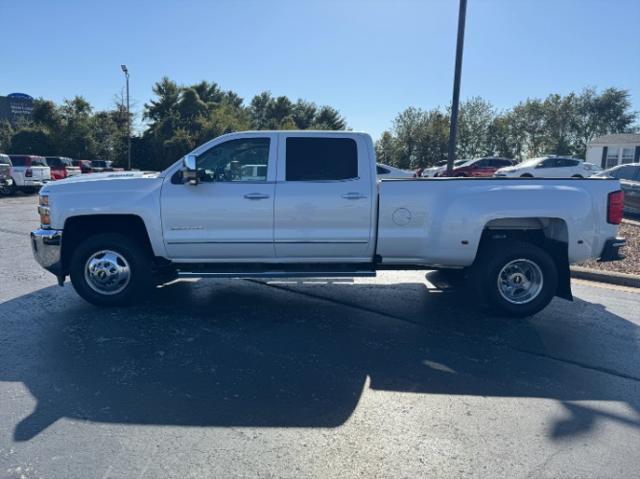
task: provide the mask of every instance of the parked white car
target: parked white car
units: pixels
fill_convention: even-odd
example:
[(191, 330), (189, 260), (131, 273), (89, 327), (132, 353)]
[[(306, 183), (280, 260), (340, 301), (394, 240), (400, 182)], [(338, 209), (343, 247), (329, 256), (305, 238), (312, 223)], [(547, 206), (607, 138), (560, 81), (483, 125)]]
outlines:
[[(511, 180), (492, 178), (377, 179), (374, 143), (369, 135), (354, 132), (258, 131), (230, 133), (203, 144), (162, 172), (153, 174), (132, 171), (80, 175), (47, 184), (40, 192), (39, 209), (41, 228), (31, 233), (33, 252), (40, 264), (57, 276), (61, 285), (69, 275), (76, 291), (85, 299), (97, 305), (118, 305), (138, 300), (154, 285), (170, 277), (253, 278), (375, 276), (377, 270), (446, 268), (467, 271), (470, 289), (477, 292), (478, 303), (487, 303), (508, 316), (527, 316), (543, 309), (555, 295), (571, 300), (569, 264), (597, 258), (605, 262), (620, 259), (618, 251), (626, 242), (617, 236), (622, 216), (622, 194), (618, 180)], [(250, 182), (221, 174), (233, 163), (236, 171), (244, 166), (266, 165), (266, 176)]]
[(414, 177), (415, 175), (413, 172), (405, 170), (390, 166), (385, 164), (377, 163), (376, 167), (377, 169), (377, 176), (380, 178), (405, 178)]
[(530, 178), (534, 177), (547, 178), (583, 178), (590, 177), (601, 171), (601, 168), (593, 164), (574, 158), (554, 156), (547, 156), (543, 157), (530, 159), (514, 166), (502, 168), (495, 172), (493, 176), (500, 177), (515, 177)]

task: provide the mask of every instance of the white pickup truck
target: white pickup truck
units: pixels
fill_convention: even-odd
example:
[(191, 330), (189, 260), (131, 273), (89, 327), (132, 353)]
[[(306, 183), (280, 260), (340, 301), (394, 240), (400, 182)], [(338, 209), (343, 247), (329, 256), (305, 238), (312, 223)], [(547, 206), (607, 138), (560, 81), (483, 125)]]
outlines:
[(617, 237), (623, 203), (618, 180), (605, 179), (450, 178), (377, 180), (374, 146), (368, 134), (349, 132), (260, 131), (227, 134), (204, 144), (161, 173), (117, 172), (78, 176), (45, 185), (40, 192), (41, 229), (31, 233), (33, 253), (41, 265), (56, 275), (61, 285), (69, 274), (74, 288), (85, 300), (98, 305), (121, 305), (138, 299), (154, 285), (173, 277), (338, 277), (373, 276), (380, 269), (443, 269), (463, 271), (480, 299), (505, 314), (519, 317), (537, 313), (556, 295), (570, 300), (569, 264), (597, 258), (603, 261), (617, 260), (624, 240)]

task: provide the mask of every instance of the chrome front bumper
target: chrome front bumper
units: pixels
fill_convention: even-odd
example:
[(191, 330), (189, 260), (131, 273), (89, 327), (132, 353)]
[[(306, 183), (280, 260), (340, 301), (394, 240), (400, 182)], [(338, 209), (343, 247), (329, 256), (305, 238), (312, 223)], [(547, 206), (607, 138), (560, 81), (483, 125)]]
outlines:
[(60, 278), (64, 279), (61, 260), (62, 234), (62, 230), (43, 229), (39, 229), (30, 233), (32, 250), (36, 261), (44, 268)]

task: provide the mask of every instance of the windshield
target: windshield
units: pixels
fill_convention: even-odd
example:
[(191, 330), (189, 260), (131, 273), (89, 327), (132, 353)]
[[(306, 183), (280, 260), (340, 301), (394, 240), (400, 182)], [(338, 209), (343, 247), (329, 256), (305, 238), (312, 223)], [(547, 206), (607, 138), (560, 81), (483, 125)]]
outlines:
[(462, 160), (457, 160), (454, 162), (454, 166), (458, 167), (465, 166), (469, 166), (479, 160), (477, 159), (460, 159)]
[(31, 164), (33, 166), (48, 166), (44, 158), (40, 157), (32, 157)]

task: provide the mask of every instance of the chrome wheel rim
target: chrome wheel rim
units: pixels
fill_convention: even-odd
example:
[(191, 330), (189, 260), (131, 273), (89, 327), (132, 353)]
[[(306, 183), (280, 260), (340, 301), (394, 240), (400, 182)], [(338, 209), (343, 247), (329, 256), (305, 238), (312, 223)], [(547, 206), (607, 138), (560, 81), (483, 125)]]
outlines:
[(120, 254), (111, 250), (101, 250), (90, 256), (85, 265), (85, 279), (87, 283), (95, 292), (105, 295), (113, 295), (119, 293), (125, 289), (130, 281), (131, 275), (131, 271), (128, 261)]
[(521, 258), (513, 260), (506, 264), (499, 272), (497, 283), (499, 293), (505, 300), (513, 304), (525, 304), (534, 300), (541, 292), (543, 285), (543, 274), (541, 268), (534, 262), (528, 259)]

